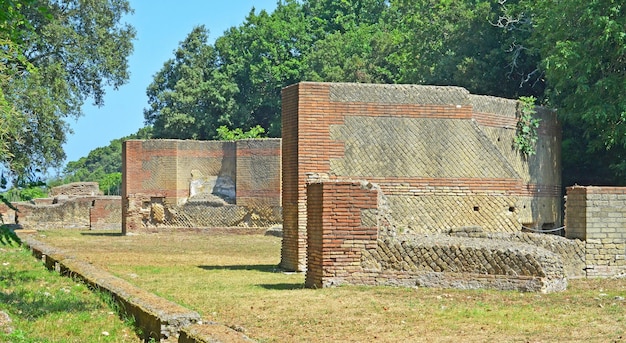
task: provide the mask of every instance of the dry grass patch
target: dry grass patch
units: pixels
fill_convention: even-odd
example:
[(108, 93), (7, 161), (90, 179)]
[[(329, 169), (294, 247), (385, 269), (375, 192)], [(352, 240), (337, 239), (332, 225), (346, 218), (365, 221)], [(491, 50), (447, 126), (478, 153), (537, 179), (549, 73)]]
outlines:
[(185, 233), (149, 234), (126, 236), (108, 232), (47, 231), (37, 238), (93, 263), (134, 284), (198, 312), (206, 319), (220, 322), (243, 331), (250, 337), (262, 342), (281, 342), (298, 341), (321, 342), (331, 341), (360, 342), (368, 341), (387, 342), (409, 341), (456, 342), (548, 342), (563, 341), (618, 342), (626, 341), (626, 280), (571, 280), (567, 291), (553, 294), (543, 294), (478, 290), (414, 289), (388, 287), (343, 287), (313, 290), (303, 288), (304, 274), (282, 274), (276, 267), (280, 260), (280, 238), (253, 235), (247, 236)]

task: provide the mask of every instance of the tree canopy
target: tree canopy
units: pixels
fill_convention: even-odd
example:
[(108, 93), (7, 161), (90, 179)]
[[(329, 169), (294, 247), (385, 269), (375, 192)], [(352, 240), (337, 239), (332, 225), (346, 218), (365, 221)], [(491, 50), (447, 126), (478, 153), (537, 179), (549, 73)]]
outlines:
[[(149, 99), (143, 116), (157, 138), (208, 139), (231, 137), (237, 132), (260, 132), (259, 127), (272, 137), (280, 137), (280, 88), (302, 81), (409, 83), (464, 86), (472, 93), (514, 98), (535, 96), (540, 103), (557, 109), (564, 124), (563, 147), (565, 183), (626, 184), (626, 151), (626, 16), (624, 5), (615, 0), (572, 1), (530, 0), (366, 0), (344, 1), (279, 0), (273, 12), (251, 10), (241, 25), (228, 29), (210, 45), (208, 30), (201, 25), (193, 29), (155, 76), (147, 91)], [(120, 22), (131, 10), (127, 0), (13, 0), (0, 2), (0, 127), (0, 160), (4, 169), (19, 175), (60, 162), (64, 156), (61, 146), (69, 129), (65, 120), (79, 116), (82, 103), (89, 99), (101, 106), (106, 86), (117, 87), (128, 79), (127, 58), (132, 50), (133, 28)]]
[[(625, 184), (626, 170), (626, 99), (626, 23), (625, 6), (616, 0), (583, 1), (519, 0), (416, 0), (303, 1), (286, 0), (279, 1), (273, 13), (251, 11), (242, 24), (228, 30), (211, 45), (207, 44), (205, 28), (196, 28), (175, 52), (176, 58), (165, 64), (148, 90), (150, 101), (145, 121), (153, 126), (159, 137), (219, 137), (215, 130), (222, 125), (247, 130), (259, 124), (271, 136), (280, 136), (280, 88), (301, 81), (404, 83), (463, 86), (473, 93), (513, 98), (536, 97), (540, 103), (557, 109), (564, 124), (563, 151), (566, 182)], [(197, 82), (186, 82), (185, 71), (193, 69)], [(197, 40), (202, 47), (190, 47), (190, 40)], [(166, 98), (177, 99), (176, 104), (166, 102)], [(179, 54), (195, 57), (181, 60)]]
[(102, 106), (106, 87), (117, 88), (128, 80), (128, 57), (132, 51), (132, 41), (135, 35), (134, 29), (129, 25), (121, 23), (123, 16), (132, 12), (128, 0), (13, 0), (0, 3), (0, 59), (3, 63), (0, 69), (0, 117), (2, 121), (0, 153), (1, 169), (14, 176), (24, 177), (36, 170), (60, 165), (65, 157), (62, 147), (70, 130), (66, 119), (80, 117), (82, 103), (90, 98), (97, 105)]

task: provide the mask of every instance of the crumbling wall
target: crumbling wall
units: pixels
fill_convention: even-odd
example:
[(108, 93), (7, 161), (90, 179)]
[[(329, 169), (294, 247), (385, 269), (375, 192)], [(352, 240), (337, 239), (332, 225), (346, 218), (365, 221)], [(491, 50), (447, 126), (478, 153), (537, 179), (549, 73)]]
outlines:
[(626, 274), (626, 187), (592, 187), (574, 186), (567, 188), (566, 215), (566, 237), (583, 240), (586, 245), (586, 272), (589, 277), (606, 277)]
[(43, 230), (47, 229), (70, 228), (113, 229), (119, 229), (121, 221), (121, 198), (117, 196), (103, 196), (97, 182), (76, 182), (51, 188), (49, 198), (40, 198), (25, 202), (16, 202), (12, 204), (18, 211), (13, 210), (4, 204), (0, 204), (0, 213), (4, 222), (8, 224), (16, 224), (23, 228)]
[(35, 229), (39, 230), (67, 228), (72, 229), (119, 229), (121, 225), (121, 198), (117, 196), (76, 196), (68, 197), (63, 195), (56, 198), (44, 199), (34, 202), (16, 202), (11, 204), (19, 210), (15, 211), (2, 204), (0, 206), (0, 212), (5, 223), (16, 224), (25, 229)]
[(143, 140), (131, 140), (124, 142), (123, 149), (122, 195), (123, 201), (122, 225), (124, 231), (149, 230), (169, 228), (246, 227), (267, 227), (282, 222), (282, 212), (280, 194), (280, 161), (281, 139), (263, 139), (258, 140), (223, 141)]
[(50, 198), (55, 198), (59, 196), (96, 196), (103, 195), (102, 191), (99, 188), (99, 184), (96, 182), (75, 182), (51, 188), (49, 194)]
[(384, 217), (384, 195), (379, 187), (368, 182), (348, 181), (324, 181), (319, 183), (310, 183), (307, 187), (307, 215), (308, 265), (305, 282), (308, 287), (324, 287), (343, 284), (415, 286), (467, 288), (491, 288), (509, 290), (551, 292), (564, 290), (567, 286), (565, 265), (569, 256), (580, 254), (575, 251), (582, 246), (569, 244), (564, 237), (552, 237), (565, 242), (552, 250), (524, 242), (520, 238), (500, 239), (496, 237), (460, 235), (430, 234), (406, 234), (394, 226), (388, 227)]
[(443, 233), (458, 227), (478, 226), (486, 232), (518, 232), (523, 225), (534, 228), (552, 228), (561, 226), (560, 151), (560, 129), (554, 113), (540, 109), (541, 124), (536, 154), (525, 159), (513, 147), (519, 108), (518, 101), (471, 95), (464, 88), (408, 85), (384, 85), (305, 82), (283, 88), (283, 188), (284, 223), (281, 267), (292, 270), (306, 270), (307, 224), (306, 182), (310, 174), (329, 179), (365, 179), (378, 184), (386, 195), (391, 215), (397, 225), (414, 234)]

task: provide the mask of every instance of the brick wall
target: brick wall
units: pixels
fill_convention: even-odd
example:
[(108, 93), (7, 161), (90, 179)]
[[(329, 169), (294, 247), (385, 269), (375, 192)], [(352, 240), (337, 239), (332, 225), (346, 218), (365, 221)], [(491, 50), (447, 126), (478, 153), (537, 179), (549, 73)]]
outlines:
[(121, 209), (121, 196), (102, 196), (93, 199), (91, 205), (89, 215), (89, 227), (93, 230), (121, 230), (121, 225), (122, 212)]
[(282, 222), (281, 200), (280, 195), (281, 180), (280, 167), (281, 139), (222, 141), (154, 140), (130, 140), (123, 143), (122, 193), (123, 203), (122, 224), (124, 232), (160, 227), (197, 227), (264, 226)]
[(362, 179), (379, 184), (388, 199), (394, 224), (416, 234), (446, 232), (452, 228), (477, 225), (490, 232), (517, 232), (522, 225), (536, 227), (557, 227), (561, 224), (560, 147), (559, 125), (553, 112), (538, 111), (543, 121), (536, 154), (527, 160), (512, 149), (518, 112), (517, 101), (471, 95), (463, 88), (404, 85), (332, 84), (306, 82), (283, 88), (283, 187), (284, 225), (281, 267), (293, 270), (306, 270), (306, 184), (308, 175), (322, 175), (330, 179)]
[(308, 265), (305, 283), (307, 287), (315, 288), (346, 284), (371, 285), (389, 285), (470, 288), (488, 288), (529, 291), (551, 292), (564, 290), (567, 284), (564, 260), (572, 256), (579, 246), (565, 243), (566, 239), (559, 237), (552, 237), (556, 240), (562, 240), (564, 244), (550, 244), (552, 251), (536, 245), (520, 236), (503, 239), (482, 237), (468, 238), (439, 234), (431, 235), (408, 235), (397, 232), (391, 235), (381, 235), (378, 226), (380, 219), (372, 220), (368, 213), (374, 210), (379, 213), (381, 194), (380, 187), (367, 182), (325, 181), (307, 184), (307, 215)]
[(584, 240), (586, 244), (586, 269), (588, 277), (606, 277), (626, 273), (626, 187), (590, 187), (574, 186), (567, 188), (566, 215), (566, 237)]
[(361, 265), (362, 253), (367, 249), (375, 248), (377, 239), (377, 226), (368, 226), (362, 222), (361, 217), (364, 210), (377, 208), (378, 191), (368, 188), (367, 184), (354, 182), (309, 183), (308, 190), (309, 199), (307, 236), (308, 244), (308, 265), (305, 284), (309, 287), (324, 287), (338, 280), (348, 278), (362, 269)]
[(271, 140), (244, 140), (236, 142), (236, 201), (237, 205), (244, 206), (258, 207), (267, 206), (281, 206), (281, 180), (280, 176), (281, 168), (281, 139), (273, 139)]

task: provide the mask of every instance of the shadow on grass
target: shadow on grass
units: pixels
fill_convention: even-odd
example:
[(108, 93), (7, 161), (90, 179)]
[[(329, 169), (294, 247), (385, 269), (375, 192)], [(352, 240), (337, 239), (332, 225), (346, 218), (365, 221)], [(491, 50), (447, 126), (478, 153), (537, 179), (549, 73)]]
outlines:
[(15, 245), (19, 245), (21, 244), (21, 240), (19, 238), (15, 233), (10, 227), (9, 225), (0, 225), (0, 245), (8, 246)]
[(229, 270), (234, 271), (251, 270), (256, 271), (273, 273), (277, 273), (283, 271), (276, 265), (232, 265), (210, 266), (205, 265), (203, 266), (198, 266), (198, 268), (206, 270)]
[(123, 236), (125, 235), (121, 232), (104, 232), (91, 231), (87, 232), (81, 232), (81, 235), (90, 236), (107, 236), (114, 237)]
[(257, 286), (270, 290), (293, 290), (304, 289), (305, 287), (304, 283), (280, 283), (276, 284), (260, 284)]

